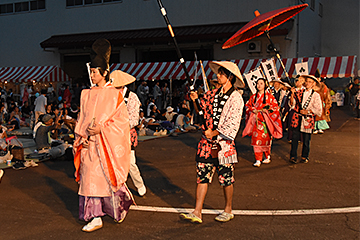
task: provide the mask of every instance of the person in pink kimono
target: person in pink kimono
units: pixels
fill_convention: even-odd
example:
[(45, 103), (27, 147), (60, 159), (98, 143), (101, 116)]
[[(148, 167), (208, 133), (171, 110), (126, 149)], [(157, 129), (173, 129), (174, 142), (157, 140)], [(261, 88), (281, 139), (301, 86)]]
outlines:
[[(266, 80), (262, 78), (259, 78), (256, 85), (257, 92), (251, 96), (246, 105), (246, 125), (242, 135), (243, 137), (249, 135), (251, 136), (251, 145), (253, 146), (255, 158), (255, 162), (252, 166), (260, 167), (261, 163), (267, 164), (271, 162), (270, 158), (272, 141), (272, 137), (278, 138), (282, 138), (282, 129), (281, 118), (278, 104), (274, 96), (268, 90), (268, 84)], [(263, 161), (263, 154), (265, 155), (265, 159)]]
[[(204, 114), (204, 122), (201, 128), (203, 132), (202, 136), (199, 142), (196, 158), (197, 178), (196, 199), (195, 210), (191, 213), (181, 213), (180, 217), (185, 220), (196, 223), (202, 223), (202, 210), (209, 183), (211, 183), (215, 170), (218, 175), (218, 180), (223, 189), (225, 201), (225, 206), (224, 211), (215, 217), (215, 221), (226, 222), (234, 218), (232, 211), (232, 202), (234, 178), (234, 165), (238, 162), (236, 149), (234, 140), (240, 127), (241, 118), (244, 104), (242, 97), (239, 91), (235, 90), (235, 87), (244, 87), (244, 83), (239, 68), (235, 63), (226, 61), (220, 62), (210, 62), (209, 66), (213, 72), (217, 75), (218, 82), (222, 87), (206, 92), (201, 102), (200, 106)], [(199, 94), (192, 92), (190, 96), (193, 102), (197, 99)]]
[(74, 161), (76, 171), (75, 174), (76, 180), (79, 184), (79, 219), (90, 222), (82, 228), (83, 231), (91, 232), (102, 227), (103, 225), (101, 217), (107, 214), (112, 217), (119, 223), (123, 221), (130, 207), (134, 202), (131, 194), (125, 184), (129, 172), (131, 148), (130, 147), (130, 129), (128, 112), (121, 93), (109, 83), (109, 67), (108, 63), (110, 55), (110, 43), (104, 39), (98, 39), (92, 46), (93, 52), (91, 56), (92, 60), (90, 66), (90, 77), (92, 82), (95, 86), (90, 89), (84, 89), (81, 94), (80, 111), (79, 117), (75, 129), (76, 139), (74, 143), (75, 156)]

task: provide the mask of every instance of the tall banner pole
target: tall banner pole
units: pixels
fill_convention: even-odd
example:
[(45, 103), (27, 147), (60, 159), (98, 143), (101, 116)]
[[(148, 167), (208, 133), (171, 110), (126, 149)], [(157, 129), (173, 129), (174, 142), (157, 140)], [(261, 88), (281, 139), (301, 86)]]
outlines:
[[(190, 91), (195, 91), (195, 87), (193, 86), (193, 82), (190, 77), (188, 71), (186, 67), (184, 58), (183, 58), (179, 47), (175, 37), (175, 34), (168, 18), (167, 15), (165, 8), (164, 8), (162, 3), (161, 0), (157, 0), (161, 12), (166, 23), (170, 34), (173, 40), (179, 60), (185, 73), (186, 77), (186, 78), (190, 84)], [(200, 106), (200, 101), (198, 98), (195, 102), (196, 107), (200, 116), (201, 120), (203, 120), (203, 112)]]

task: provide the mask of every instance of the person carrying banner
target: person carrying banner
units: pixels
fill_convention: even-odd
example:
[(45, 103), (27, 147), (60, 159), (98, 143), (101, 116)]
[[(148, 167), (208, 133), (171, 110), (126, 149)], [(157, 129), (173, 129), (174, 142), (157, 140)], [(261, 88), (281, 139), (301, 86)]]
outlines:
[(322, 104), (321, 99), (319, 94), (313, 90), (314, 84), (319, 84), (318, 79), (311, 75), (303, 75), (298, 78), (300, 79), (305, 78), (304, 88), (295, 91), (295, 88), (291, 89), (292, 93), (290, 99), (290, 103), (293, 110), (294, 111), (290, 121), (290, 127), (292, 131), (292, 138), (290, 156), (290, 162), (295, 164), (298, 163), (297, 158), (297, 153), (298, 143), (301, 134), (303, 137), (303, 144), (301, 158), (301, 163), (307, 163), (309, 160), (310, 145), (311, 135), (313, 131), (315, 123), (314, 115), (321, 116), (322, 110)]
[[(214, 172), (217, 171), (219, 181), (224, 190), (225, 204), (225, 210), (214, 219), (221, 222), (226, 222), (234, 218), (232, 211), (232, 203), (234, 176), (234, 164), (238, 162), (237, 157), (234, 140), (239, 129), (244, 104), (241, 94), (233, 87), (244, 87), (244, 83), (240, 71), (236, 64), (227, 61), (219, 62), (209, 62), (210, 69), (217, 75), (218, 82), (222, 88), (207, 91), (201, 101), (200, 107), (204, 113), (204, 121), (201, 128), (203, 133), (199, 143), (196, 158), (197, 177), (196, 200), (195, 210), (191, 213), (180, 213), (182, 219), (196, 223), (202, 223), (202, 210), (209, 183), (211, 183)], [(194, 101), (198, 98), (197, 92), (191, 92), (191, 100)]]
[(80, 111), (79, 117), (75, 129), (76, 139), (73, 146), (75, 152), (74, 163), (76, 172), (75, 173), (76, 180), (79, 184), (79, 219), (90, 222), (81, 229), (86, 232), (91, 232), (102, 227), (103, 223), (101, 217), (107, 214), (112, 217), (119, 223), (123, 221), (130, 207), (134, 202), (133, 198), (125, 183), (129, 172), (131, 148), (130, 147), (130, 128), (128, 112), (121, 93), (110, 84), (109, 77), (109, 61), (111, 50), (110, 43), (105, 39), (97, 39), (92, 46), (90, 69), (90, 75), (91, 81), (94, 86), (90, 89), (84, 89), (81, 94)]
[(138, 167), (136, 163), (135, 148), (138, 144), (138, 136), (135, 127), (138, 126), (140, 117), (139, 118), (140, 111), (140, 107), (141, 103), (139, 99), (135, 93), (130, 90), (125, 86), (135, 81), (135, 77), (120, 70), (116, 70), (111, 73), (110, 78), (112, 80), (112, 84), (115, 88), (119, 89), (123, 97), (128, 111), (129, 117), (130, 126), (131, 144), (131, 150), (130, 169), (129, 173), (132, 180), (134, 184), (137, 189), (140, 196), (144, 196), (146, 192), (146, 188), (145, 186)]
[[(282, 138), (282, 124), (279, 110), (280, 108), (275, 98), (268, 90), (268, 82), (263, 78), (259, 78), (256, 85), (257, 92), (251, 96), (245, 106), (246, 108), (246, 125), (241, 136), (251, 136), (251, 144), (253, 148), (255, 156), (255, 160), (254, 167), (260, 167), (262, 163), (267, 164), (271, 162), (270, 158), (271, 150), (272, 138)], [(263, 161), (263, 154), (265, 155), (265, 159)]]

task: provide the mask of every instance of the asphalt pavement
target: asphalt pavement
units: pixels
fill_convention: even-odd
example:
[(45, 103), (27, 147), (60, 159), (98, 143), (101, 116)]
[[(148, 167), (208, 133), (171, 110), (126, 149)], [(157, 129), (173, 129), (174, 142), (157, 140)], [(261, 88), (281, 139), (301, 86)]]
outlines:
[[(78, 220), (78, 205), (77, 184), (73, 179), (74, 168), (71, 161), (48, 161), (40, 163), (38, 167), (21, 170), (6, 169), (0, 184), (0, 239), (153, 239), (359, 239), (359, 233), (360, 211), (348, 212), (349, 207), (359, 207), (360, 157), (359, 131), (360, 121), (354, 119), (348, 107), (332, 109), (331, 129), (320, 135), (313, 135), (311, 141), (310, 162), (306, 164), (289, 164), (290, 145), (285, 138), (274, 141), (271, 156), (272, 162), (259, 168), (253, 167), (254, 158), (249, 138), (242, 138), (240, 133), (236, 139), (239, 162), (235, 168), (235, 176), (233, 208), (238, 214), (229, 223), (219, 223), (214, 220), (215, 214), (203, 214), (203, 224), (193, 224), (180, 220), (179, 215), (169, 210), (182, 211), (178, 208), (194, 208), (196, 182), (195, 159), (196, 147), (201, 133), (187, 133), (140, 143), (136, 151), (138, 164), (147, 187), (147, 194), (143, 197), (138, 196), (130, 178), (127, 184), (133, 193), (138, 208), (130, 210), (125, 220), (120, 224), (115, 223), (110, 217), (103, 217), (104, 227), (92, 233), (87, 233), (80, 231), (85, 222)], [(223, 191), (215, 177), (205, 199), (204, 209), (213, 210), (222, 209), (224, 205)], [(142, 211), (138, 209), (144, 206), (163, 207), (165, 212), (155, 211)], [(275, 211), (289, 210), (290, 214), (278, 215)], [(307, 210), (302, 214), (291, 214), (302, 210)], [(331, 213), (331, 209), (338, 209), (339, 213)], [(323, 214), (316, 214), (316, 210), (322, 210)], [(267, 209), (269, 214), (264, 214)]]

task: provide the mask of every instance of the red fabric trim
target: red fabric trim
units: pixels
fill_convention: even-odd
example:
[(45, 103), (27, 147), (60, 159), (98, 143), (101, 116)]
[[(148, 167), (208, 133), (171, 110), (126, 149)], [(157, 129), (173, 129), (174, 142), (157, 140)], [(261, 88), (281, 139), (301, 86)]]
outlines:
[(108, 155), (107, 149), (104, 142), (103, 136), (100, 133), (100, 139), (102, 147), (104, 151), (105, 157), (106, 162), (108, 167), (110, 179), (111, 184), (116, 187), (117, 186), (117, 182), (114, 170), (112, 164), (110, 160), (109, 153)]
[(81, 155), (81, 150), (83, 147), (82, 143), (77, 149), (76, 154), (75, 152), (74, 162), (75, 170), (76, 170), (75, 172), (76, 182), (79, 182), (80, 180), (80, 176), (79, 171), (80, 171)]

